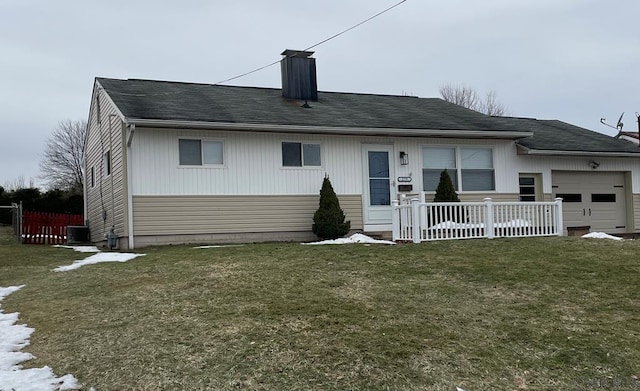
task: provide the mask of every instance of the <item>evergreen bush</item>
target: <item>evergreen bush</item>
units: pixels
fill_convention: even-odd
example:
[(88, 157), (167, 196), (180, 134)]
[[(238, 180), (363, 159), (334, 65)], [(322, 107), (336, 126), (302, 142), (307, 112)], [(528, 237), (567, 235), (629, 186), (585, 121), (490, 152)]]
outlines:
[(338, 198), (332, 186), (328, 176), (325, 176), (320, 192), (319, 209), (314, 213), (312, 229), (314, 234), (321, 239), (334, 239), (342, 237), (348, 233), (350, 229), (350, 221), (345, 221), (345, 216), (343, 211), (340, 207)]
[[(434, 198), (434, 202), (460, 202), (460, 199), (459, 199), (447, 170), (446, 169), (441, 172), (439, 181)], [(466, 221), (466, 215), (462, 209), (457, 209), (457, 213), (452, 216), (440, 216), (438, 212), (436, 211), (435, 221), (442, 222), (446, 220), (453, 220), (451, 221), (462, 223)]]
[(435, 192), (434, 202), (460, 202), (450, 177), (446, 169), (441, 172), (441, 173), (439, 182)]

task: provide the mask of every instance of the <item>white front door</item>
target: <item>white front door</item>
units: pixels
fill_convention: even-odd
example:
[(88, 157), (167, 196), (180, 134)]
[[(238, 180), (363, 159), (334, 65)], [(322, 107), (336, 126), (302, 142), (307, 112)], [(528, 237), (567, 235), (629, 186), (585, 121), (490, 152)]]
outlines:
[(364, 181), (363, 185), (364, 193), (364, 217), (365, 231), (386, 230), (390, 229), (391, 225), (391, 201), (396, 198), (395, 187), (394, 174), (393, 145), (378, 145), (368, 144), (363, 146), (363, 163), (364, 171), (363, 175)]

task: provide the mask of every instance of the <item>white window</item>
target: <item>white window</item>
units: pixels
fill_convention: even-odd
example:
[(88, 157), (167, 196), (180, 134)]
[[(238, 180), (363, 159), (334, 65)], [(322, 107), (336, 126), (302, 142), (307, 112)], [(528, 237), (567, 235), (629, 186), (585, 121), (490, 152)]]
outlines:
[(179, 139), (179, 165), (186, 165), (198, 166), (207, 165), (221, 165), (224, 163), (223, 154), (223, 141), (214, 141), (195, 139)]
[(282, 142), (282, 165), (285, 167), (319, 166), (321, 166), (321, 153), (320, 144), (314, 143), (286, 142)]
[(92, 188), (95, 187), (95, 170), (93, 166), (92, 166), (90, 170), (90, 185)]
[(104, 154), (103, 159), (103, 170), (104, 176), (109, 176), (111, 173), (111, 156), (110, 151), (108, 151)]
[(446, 169), (456, 190), (462, 189), (462, 191), (491, 191), (495, 190), (495, 178), (493, 164), (493, 151), (489, 148), (467, 147), (423, 147), (423, 190), (428, 191), (435, 191), (438, 184), (441, 172)]
[(492, 150), (487, 148), (460, 148), (462, 167), (461, 171), (462, 191), (482, 191), (495, 190), (494, 172), (493, 165), (493, 157)]
[(457, 170), (456, 159), (456, 149), (453, 147), (425, 147), (423, 150), (423, 189), (426, 191), (435, 191), (439, 182), (441, 172), (446, 169), (451, 179), (456, 191), (458, 190)]

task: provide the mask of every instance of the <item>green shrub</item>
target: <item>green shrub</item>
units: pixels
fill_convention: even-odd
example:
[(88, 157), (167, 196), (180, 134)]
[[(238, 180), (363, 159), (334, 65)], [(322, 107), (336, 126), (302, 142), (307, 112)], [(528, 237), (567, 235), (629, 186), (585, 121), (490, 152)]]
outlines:
[(334, 239), (342, 237), (348, 233), (350, 229), (350, 221), (345, 221), (345, 217), (344, 213), (340, 207), (338, 198), (334, 191), (328, 176), (325, 176), (320, 193), (319, 208), (315, 213), (313, 219), (314, 222), (312, 226), (313, 233), (320, 239)]
[(450, 177), (446, 169), (441, 172), (439, 183), (436, 189), (435, 197), (434, 198), (434, 202), (460, 202)]
[[(439, 183), (436, 189), (436, 193), (434, 197), (434, 202), (460, 202), (450, 177), (446, 169), (441, 172)], [(442, 222), (448, 220), (450, 220), (461, 223), (467, 221), (466, 214), (462, 209), (457, 209), (457, 212), (447, 216), (444, 212), (440, 213), (436, 212), (434, 217), (437, 222)]]

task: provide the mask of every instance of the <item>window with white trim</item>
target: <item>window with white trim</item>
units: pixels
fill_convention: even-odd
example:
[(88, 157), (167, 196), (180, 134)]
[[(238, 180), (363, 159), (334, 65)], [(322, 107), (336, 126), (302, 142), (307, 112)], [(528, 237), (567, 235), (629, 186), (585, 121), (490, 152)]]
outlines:
[(222, 141), (216, 141), (196, 139), (179, 139), (179, 165), (184, 166), (222, 165), (224, 164), (224, 145)]
[(282, 142), (282, 163), (283, 167), (304, 167), (306, 166), (317, 167), (321, 166), (321, 149), (319, 143)]
[(90, 185), (92, 188), (95, 187), (95, 169), (93, 165), (90, 170)]
[(110, 175), (111, 173), (111, 155), (110, 151), (106, 151), (103, 157), (103, 175), (106, 177)]
[(493, 151), (491, 148), (473, 147), (439, 147), (423, 147), (422, 151), (423, 159), (423, 190), (428, 191), (435, 191), (438, 184), (441, 172), (446, 169), (457, 192), (460, 188), (463, 191), (495, 191), (495, 175), (493, 165)]

